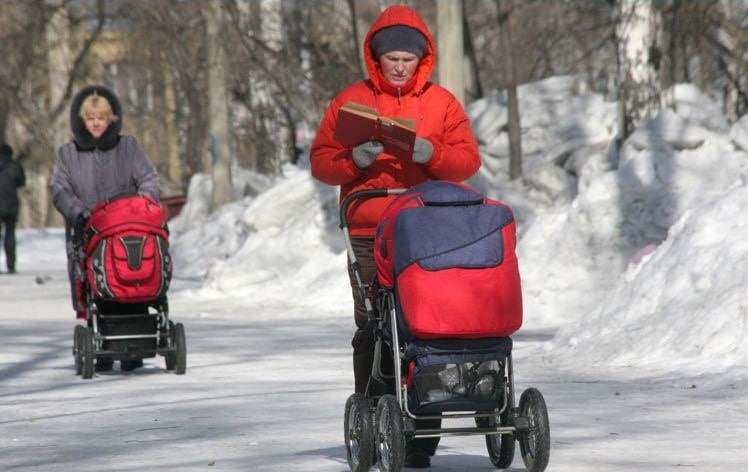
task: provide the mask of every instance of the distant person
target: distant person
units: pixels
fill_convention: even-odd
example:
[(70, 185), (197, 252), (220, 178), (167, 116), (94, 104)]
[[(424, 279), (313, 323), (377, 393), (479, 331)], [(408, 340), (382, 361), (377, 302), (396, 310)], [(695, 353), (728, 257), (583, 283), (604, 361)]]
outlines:
[[(374, 188), (407, 188), (429, 180), (463, 181), (472, 176), (481, 166), (479, 150), (468, 118), (460, 102), (446, 89), (428, 81), (435, 67), (436, 53), (432, 37), (420, 15), (410, 8), (397, 5), (385, 9), (371, 27), (364, 41), (363, 52), (369, 77), (342, 90), (331, 102), (321, 122), (310, 151), (311, 171), (314, 177), (327, 184), (340, 186), (340, 202), (355, 191)], [(350, 148), (333, 138), (339, 109), (350, 100), (375, 109), (382, 116), (416, 120), (416, 139), (411, 159), (399, 159), (384, 152), (383, 143), (369, 140)], [(364, 282), (368, 284), (373, 280), (376, 270), (373, 257), (374, 235), (381, 213), (395, 196), (360, 201), (350, 207), (347, 217), (353, 250), (359, 263)], [(349, 265), (350, 284), (353, 290), (356, 331), (353, 337), (353, 365), (356, 393), (365, 393), (373, 364), (374, 334), (367, 326), (368, 316), (363, 302), (358, 295), (357, 282)], [(430, 467), (430, 458), (435, 452), (440, 438), (424, 438), (410, 441), (406, 448), (405, 467)]]
[(19, 201), (17, 189), (25, 185), (25, 173), (21, 164), (13, 159), (13, 150), (11, 146), (5, 143), (0, 146), (0, 234), (3, 238), (7, 269), (9, 274), (16, 274), (16, 242), (15, 229), (19, 212)]
[[(55, 208), (64, 216), (66, 224), (66, 246), (73, 307), (79, 319), (85, 317), (85, 307), (77, 294), (77, 283), (82, 276), (79, 264), (81, 257), (82, 230), (91, 215), (91, 211), (98, 203), (118, 196), (142, 194), (159, 201), (161, 192), (157, 170), (134, 136), (120, 135), (122, 124), (122, 108), (119, 100), (113, 91), (101, 86), (88, 86), (77, 93), (72, 102), (70, 112), (70, 121), (74, 139), (60, 147), (50, 183), (50, 190)], [(136, 361), (122, 361), (122, 370), (130, 370), (142, 366), (142, 360)], [(97, 359), (97, 370), (111, 370), (111, 359), (108, 366), (102, 364), (107, 360)]]

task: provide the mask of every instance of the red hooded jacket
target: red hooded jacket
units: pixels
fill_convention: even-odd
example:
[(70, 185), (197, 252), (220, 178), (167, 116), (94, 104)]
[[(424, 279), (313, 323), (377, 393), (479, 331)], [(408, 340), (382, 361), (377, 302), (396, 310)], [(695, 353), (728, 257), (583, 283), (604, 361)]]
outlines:
[[(419, 14), (410, 8), (397, 5), (385, 9), (371, 27), (363, 44), (364, 53), (369, 79), (347, 87), (332, 100), (321, 122), (310, 152), (312, 176), (328, 185), (341, 185), (340, 198), (341, 203), (350, 193), (363, 189), (382, 188), (408, 188), (428, 180), (444, 180), (458, 182), (468, 179), (479, 169), (481, 162), (477, 144), (468, 118), (461, 104), (448, 90), (428, 81), (435, 65), (436, 53), (433, 38)], [(382, 116), (417, 120), (416, 133), (419, 138), (429, 139), (434, 149), (432, 159), (424, 165), (410, 161), (405, 162), (383, 152), (367, 169), (360, 169), (353, 163), (351, 148), (335, 140), (333, 136), (339, 108), (349, 101), (354, 101), (373, 108)], [(427, 40), (428, 53), (421, 59), (412, 81), (398, 89), (386, 81), (370, 48), (371, 39), (378, 30), (395, 25), (405, 25), (420, 31)], [(395, 196), (355, 201), (349, 208), (347, 217), (351, 236), (374, 236), (381, 213)]]

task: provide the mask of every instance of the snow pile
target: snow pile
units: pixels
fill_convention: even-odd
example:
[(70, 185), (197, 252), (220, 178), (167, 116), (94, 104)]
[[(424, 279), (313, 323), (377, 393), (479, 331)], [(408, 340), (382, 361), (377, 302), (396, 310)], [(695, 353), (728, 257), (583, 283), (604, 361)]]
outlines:
[[(564, 328), (546, 346), (546, 355), (552, 360), (584, 366), (635, 366), (647, 370), (693, 374), (728, 370), (735, 365), (748, 365), (746, 303), (740, 299), (745, 291), (748, 245), (745, 241), (748, 200), (746, 118), (728, 126), (717, 105), (690, 85), (680, 85), (669, 91), (673, 105), (645, 123), (615, 152), (615, 105), (590, 92), (576, 94), (571, 78), (558, 77), (520, 87), (525, 181), (507, 181), (508, 153), (504, 99), (499, 94), (476, 102), (467, 107), (481, 146), (485, 166), (469, 183), (489, 195), (511, 204), (517, 216), (525, 311), (525, 329)], [(351, 303), (337, 213), (337, 190), (313, 180), (305, 167), (290, 167), (265, 191), (229, 205), (205, 217), (198, 227), (185, 222), (201, 199), (194, 194), (174, 225), (174, 249), (177, 272), (204, 281), (199, 292), (206, 296), (263, 299), (291, 297), (301, 303), (324, 303), (347, 308)], [(733, 368), (734, 375), (742, 379), (746, 375)]]

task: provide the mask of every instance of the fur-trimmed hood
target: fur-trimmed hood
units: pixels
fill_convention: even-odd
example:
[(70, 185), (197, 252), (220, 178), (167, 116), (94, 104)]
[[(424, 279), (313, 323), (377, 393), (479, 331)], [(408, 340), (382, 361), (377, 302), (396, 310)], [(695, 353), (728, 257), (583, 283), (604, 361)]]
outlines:
[[(116, 146), (119, 140), (123, 117), (121, 104), (115, 93), (111, 90), (105, 87), (97, 85), (92, 85), (84, 88), (76, 94), (72, 102), (70, 110), (70, 122), (76, 147), (80, 151), (90, 151), (94, 149), (108, 150)], [(86, 98), (94, 93), (107, 99), (111, 107), (113, 112), (118, 118), (118, 120), (110, 124), (104, 133), (99, 139), (95, 139), (86, 128), (84, 120), (79, 115), (81, 105)]]

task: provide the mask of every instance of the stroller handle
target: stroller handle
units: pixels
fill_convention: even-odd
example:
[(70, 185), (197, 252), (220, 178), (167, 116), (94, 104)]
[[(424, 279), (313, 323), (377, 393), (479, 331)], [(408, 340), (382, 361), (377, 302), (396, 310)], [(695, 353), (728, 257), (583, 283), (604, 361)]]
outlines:
[(350, 205), (353, 201), (360, 199), (379, 198), (403, 193), (408, 189), (400, 188), (398, 189), (367, 189), (354, 192), (346, 197), (340, 207), (340, 227), (343, 231), (344, 241), (346, 247), (349, 260), (358, 285), (358, 294), (365, 305), (369, 320), (369, 327), (373, 326), (375, 322), (375, 314), (372, 303), (368, 296), (365, 283), (362, 279), (360, 267), (353, 249), (348, 229), (347, 212)]
[(377, 188), (375, 189), (366, 189), (353, 192), (344, 199), (340, 206), (340, 228), (343, 230), (345, 243), (348, 254), (352, 262), (356, 263), (356, 258), (353, 252), (348, 229), (348, 224), (347, 215), (349, 206), (356, 200), (362, 199), (379, 198), (394, 195), (401, 194), (408, 189), (402, 188), (389, 189), (385, 188)]
[(356, 200), (383, 197), (387, 197), (385, 196), (400, 194), (408, 190), (404, 188), (390, 189), (385, 189), (367, 189), (354, 192), (345, 198), (340, 207), (340, 227), (345, 230), (348, 228), (347, 215), (348, 207)]

